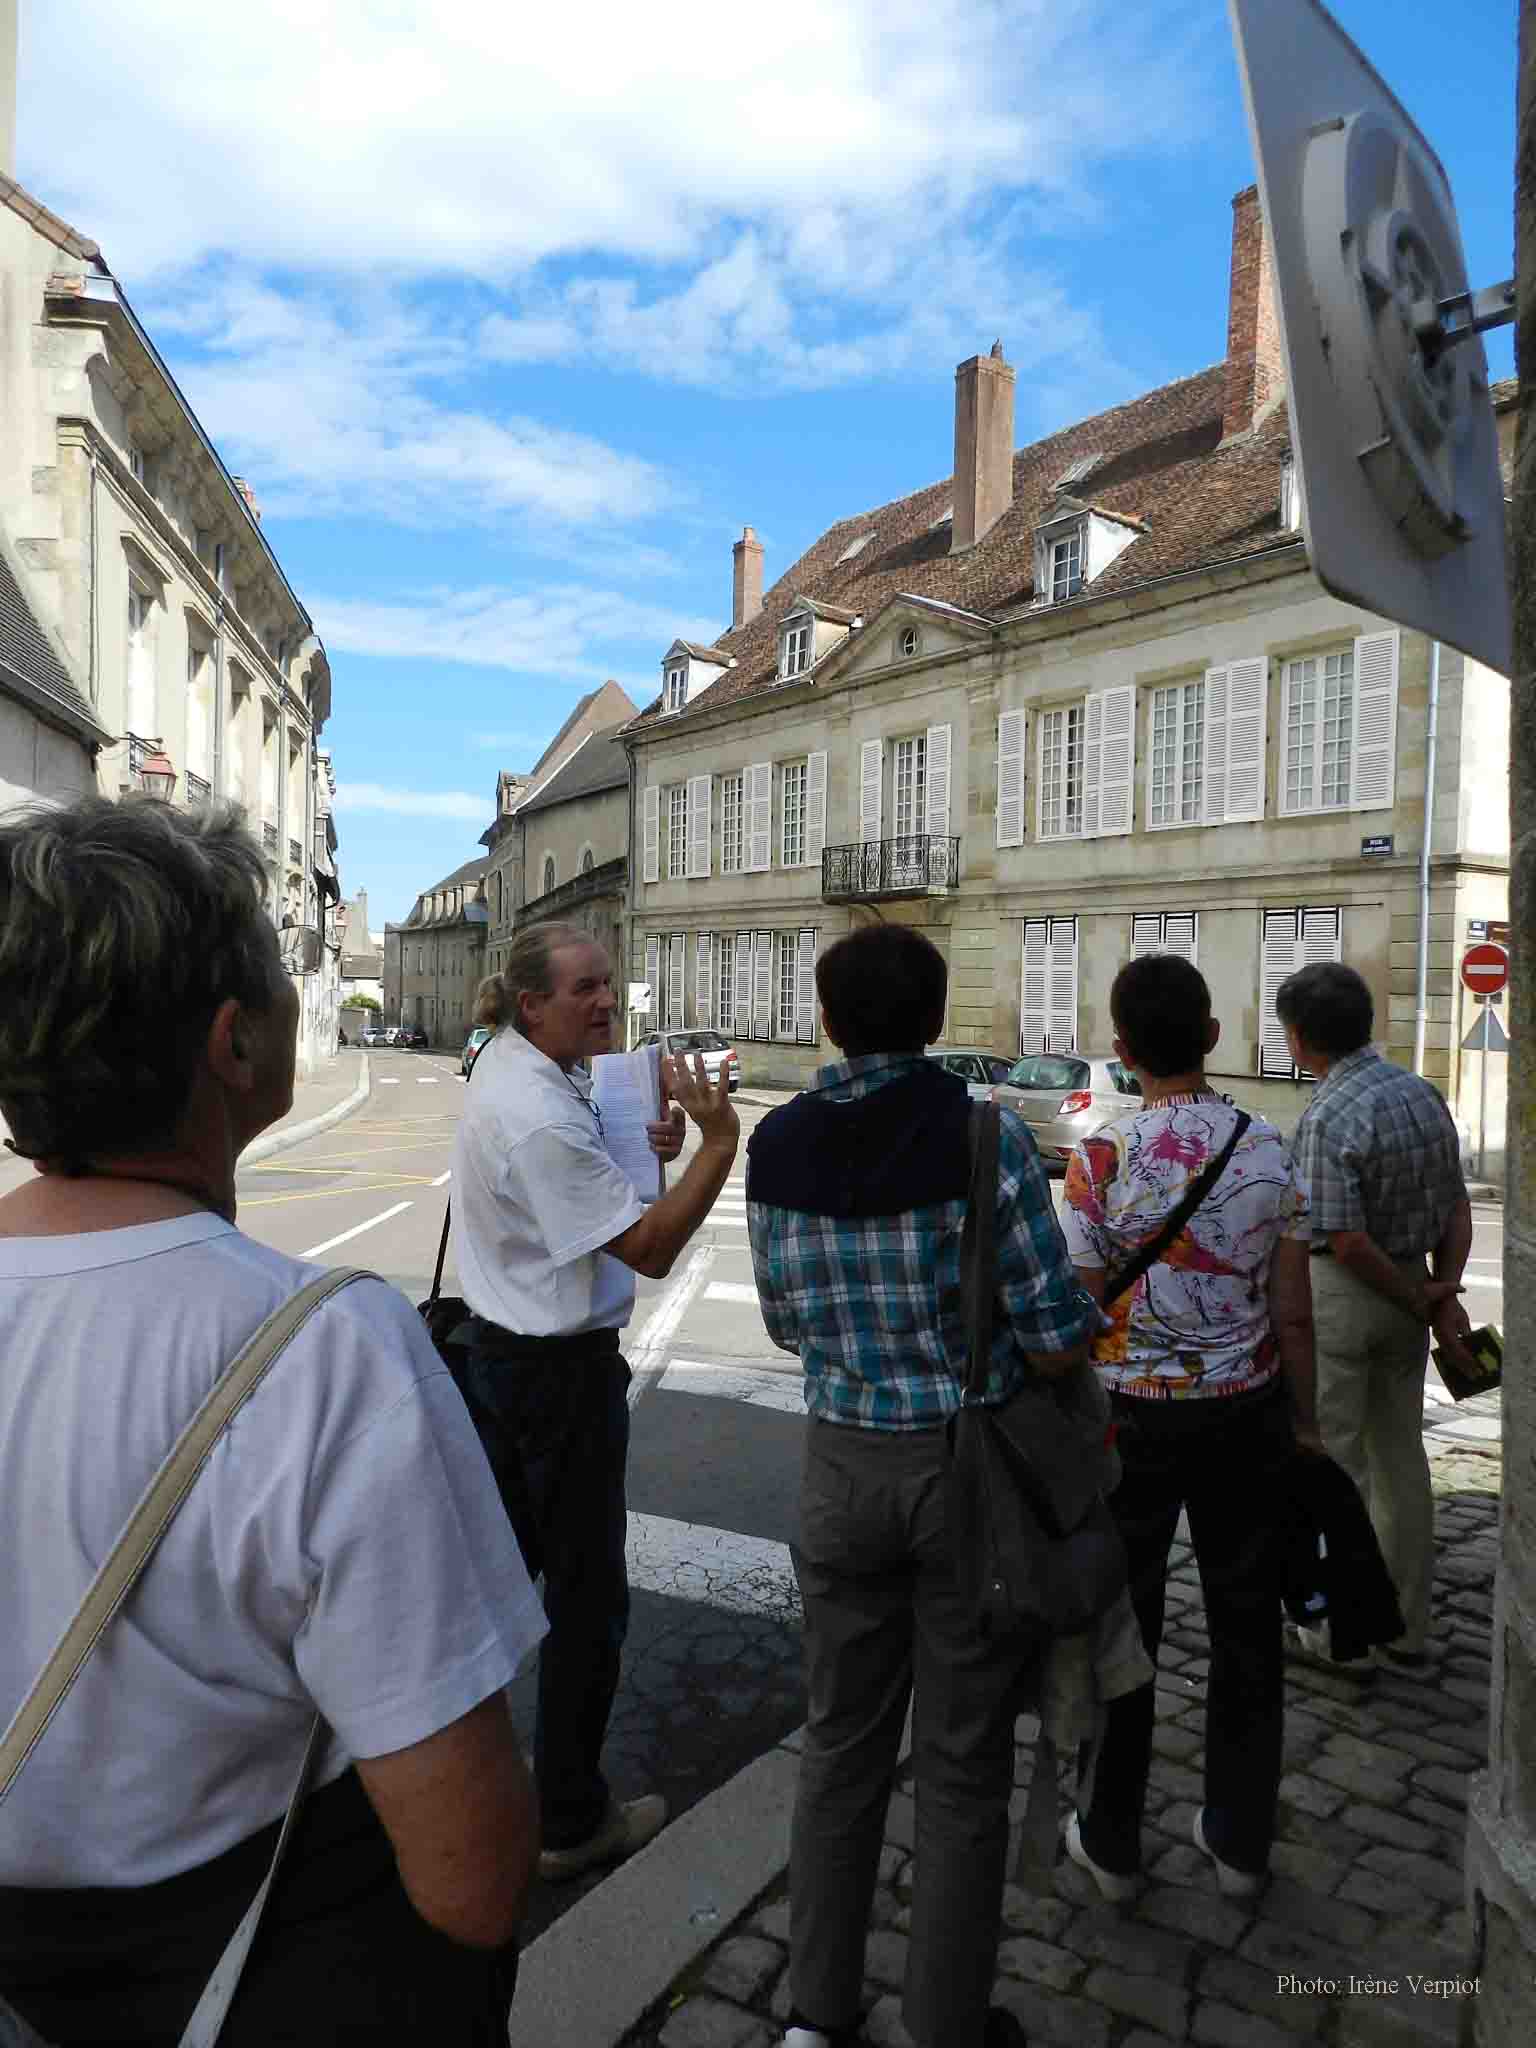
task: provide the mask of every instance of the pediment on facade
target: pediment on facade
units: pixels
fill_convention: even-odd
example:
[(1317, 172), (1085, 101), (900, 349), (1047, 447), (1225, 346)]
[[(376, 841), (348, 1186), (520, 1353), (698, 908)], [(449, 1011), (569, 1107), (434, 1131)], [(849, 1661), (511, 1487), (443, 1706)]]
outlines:
[(817, 683), (846, 682), (864, 674), (884, 674), (905, 667), (919, 668), (935, 659), (987, 642), (994, 629), (989, 620), (934, 601), (902, 596), (892, 599), (821, 663)]

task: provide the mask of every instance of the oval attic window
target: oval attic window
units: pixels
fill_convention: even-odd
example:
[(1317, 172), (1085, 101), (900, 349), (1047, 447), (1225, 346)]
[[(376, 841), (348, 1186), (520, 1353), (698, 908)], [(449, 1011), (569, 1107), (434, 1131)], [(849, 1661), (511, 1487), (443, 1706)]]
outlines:
[(919, 651), (920, 641), (917, 630), (911, 626), (902, 631), (899, 642), (900, 653), (903, 658), (911, 658)]

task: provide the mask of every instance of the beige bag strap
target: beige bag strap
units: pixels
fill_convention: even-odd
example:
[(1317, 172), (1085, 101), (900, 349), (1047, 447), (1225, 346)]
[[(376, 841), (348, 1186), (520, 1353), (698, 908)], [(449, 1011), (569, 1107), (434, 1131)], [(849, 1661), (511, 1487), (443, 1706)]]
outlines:
[(92, 1649), (136, 1582), (227, 1425), (308, 1318), (326, 1299), (357, 1278), (371, 1277), (360, 1269), (338, 1268), (317, 1277), (267, 1319), (220, 1378), (185, 1428), (145, 1491), (39, 1676), (0, 1740), (0, 1801), (6, 1793), (67, 1695)]

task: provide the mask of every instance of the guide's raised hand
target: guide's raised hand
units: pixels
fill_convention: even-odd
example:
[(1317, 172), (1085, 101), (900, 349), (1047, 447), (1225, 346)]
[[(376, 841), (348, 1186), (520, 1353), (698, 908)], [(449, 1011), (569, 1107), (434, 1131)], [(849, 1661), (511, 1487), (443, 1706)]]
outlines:
[(727, 1144), (734, 1150), (739, 1140), (739, 1120), (730, 1099), (729, 1069), (722, 1063), (717, 1082), (710, 1082), (701, 1056), (695, 1055), (691, 1068), (685, 1055), (664, 1058), (662, 1064), (667, 1094), (672, 1102), (681, 1106), (687, 1116), (697, 1127), (705, 1143)]

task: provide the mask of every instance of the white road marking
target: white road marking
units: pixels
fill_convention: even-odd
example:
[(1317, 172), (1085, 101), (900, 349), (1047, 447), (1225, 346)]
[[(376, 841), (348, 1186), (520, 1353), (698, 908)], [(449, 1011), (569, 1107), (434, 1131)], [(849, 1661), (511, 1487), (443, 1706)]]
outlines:
[(395, 1076), (381, 1077), (379, 1085), (383, 1086), (394, 1085), (399, 1085), (399, 1077)]
[(434, 1187), (440, 1187), (447, 1183), (451, 1177), (451, 1168), (439, 1176), (430, 1183)]
[(737, 1228), (743, 1230), (747, 1228), (747, 1219), (743, 1216), (722, 1215), (712, 1212), (708, 1220), (709, 1224), (715, 1227)]
[(796, 1598), (792, 1565), (786, 1545), (707, 1526), (631, 1512), (628, 1518), (628, 1573), (631, 1589), (699, 1602), (727, 1611), (760, 1615), (767, 1606), (779, 1610)]
[(685, 1268), (664, 1293), (632, 1345), (624, 1346), (633, 1377), (627, 1394), (632, 1409), (659, 1378), (664, 1368), (666, 1350), (689, 1307), (703, 1286), (717, 1253), (713, 1244), (701, 1244), (695, 1251)]
[(726, 1301), (757, 1306), (759, 1299), (756, 1286), (752, 1284), (721, 1281), (712, 1283), (704, 1290), (705, 1301)]
[(417, 1085), (438, 1085), (439, 1077), (435, 1077), (417, 1076)]
[(331, 1238), (299, 1254), (302, 1259), (311, 1259), (350, 1240), (413, 1206), (410, 1201), (404, 1201), (338, 1235)]
[(750, 1405), (766, 1406), (797, 1415), (804, 1415), (803, 1376), (796, 1368), (781, 1370), (727, 1366), (673, 1357), (659, 1381), (662, 1390), (738, 1401)]

